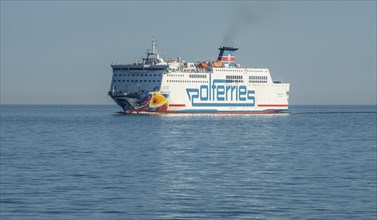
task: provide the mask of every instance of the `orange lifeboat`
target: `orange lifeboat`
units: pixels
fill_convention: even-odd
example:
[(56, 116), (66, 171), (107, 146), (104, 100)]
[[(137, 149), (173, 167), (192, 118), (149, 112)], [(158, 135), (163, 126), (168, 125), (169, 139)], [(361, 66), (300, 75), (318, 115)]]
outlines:
[(208, 68), (208, 63), (204, 62), (203, 62), (199, 64), (199, 67), (203, 69)]
[(221, 61), (217, 60), (219, 61), (214, 61), (213, 64), (214, 67), (218, 68), (222, 66), (222, 65)]

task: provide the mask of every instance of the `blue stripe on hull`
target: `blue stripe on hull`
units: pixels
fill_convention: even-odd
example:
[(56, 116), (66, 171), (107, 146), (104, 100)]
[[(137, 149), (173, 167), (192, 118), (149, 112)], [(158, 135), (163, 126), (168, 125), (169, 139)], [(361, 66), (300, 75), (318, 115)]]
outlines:
[(177, 113), (258, 113), (269, 112), (273, 111), (278, 112), (286, 111), (289, 109), (272, 109), (256, 110), (252, 111), (248, 110), (243, 110), (225, 111), (221, 111), (213, 109), (204, 109), (198, 110), (194, 109), (196, 110), (178, 110)]

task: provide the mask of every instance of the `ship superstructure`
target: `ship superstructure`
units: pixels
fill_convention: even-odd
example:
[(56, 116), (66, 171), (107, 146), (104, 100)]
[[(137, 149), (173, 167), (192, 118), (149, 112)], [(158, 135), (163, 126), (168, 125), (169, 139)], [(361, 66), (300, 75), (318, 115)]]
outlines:
[(146, 57), (131, 64), (112, 64), (113, 74), (109, 95), (122, 108), (125, 113), (147, 113), (151, 112), (166, 113), (222, 113), (231, 114), (275, 113), (288, 109), (289, 83), (273, 82), (268, 69), (260, 68), (245, 68), (236, 63), (234, 52), (239, 48), (229, 47), (219, 47), (220, 52), (216, 61), (206, 61), (194, 63), (186, 62), (180, 58), (164, 61), (160, 56), (156, 47), (156, 41), (152, 39), (152, 49), (147, 51)]

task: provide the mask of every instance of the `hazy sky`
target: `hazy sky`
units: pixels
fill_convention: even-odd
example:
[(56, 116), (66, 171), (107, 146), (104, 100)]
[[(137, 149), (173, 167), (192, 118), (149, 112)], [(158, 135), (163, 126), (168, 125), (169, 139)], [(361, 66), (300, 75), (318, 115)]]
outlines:
[(157, 37), (159, 50), (165, 53), (164, 58), (179, 56), (188, 61), (197, 61), (217, 58), (219, 45), (226, 44), (241, 48), (236, 53), (237, 62), (244, 66), (269, 68), (273, 79), (291, 83), (290, 104), (376, 104), (376, 1), (267, 1), (240, 2), (228, 1), (159, 1), (59, 1), (55, 2), (37, 1), (1, 1), (1, 104), (114, 104), (108, 95), (112, 72), (110, 66), (113, 60), (128, 63), (141, 58), (149, 47), (152, 36)]

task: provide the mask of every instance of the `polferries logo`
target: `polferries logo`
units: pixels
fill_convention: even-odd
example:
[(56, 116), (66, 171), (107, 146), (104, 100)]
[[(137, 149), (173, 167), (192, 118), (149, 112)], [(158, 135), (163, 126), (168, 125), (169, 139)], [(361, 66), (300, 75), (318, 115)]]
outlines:
[(213, 79), (211, 82), (211, 76), (210, 76), (208, 85), (201, 85), (199, 89), (197, 88), (187, 88), (186, 90), (188, 97), (191, 102), (192, 106), (202, 106), (225, 107), (253, 107), (255, 104), (255, 90), (247, 90), (247, 87), (244, 85), (226, 85), (226, 80), (222, 79)]

